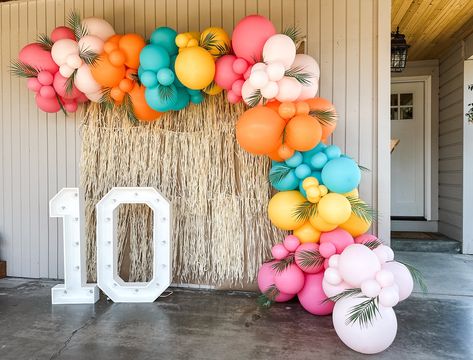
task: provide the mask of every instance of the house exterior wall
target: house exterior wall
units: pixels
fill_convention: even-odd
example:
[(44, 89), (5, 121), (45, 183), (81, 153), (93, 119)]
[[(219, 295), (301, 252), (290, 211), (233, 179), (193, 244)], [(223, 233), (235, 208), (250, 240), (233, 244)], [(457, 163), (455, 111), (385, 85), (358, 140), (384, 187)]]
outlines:
[(45, 114), (36, 108), (33, 95), (27, 90), (25, 81), (9, 76), (8, 67), (11, 60), (16, 58), (21, 47), (35, 39), (39, 33), (49, 33), (55, 26), (63, 25), (70, 10), (78, 9), (83, 17), (94, 16), (103, 17), (113, 25), (117, 33), (134, 32), (147, 36), (158, 26), (166, 25), (181, 31), (203, 29), (211, 25), (223, 27), (230, 33), (238, 21), (247, 14), (258, 13), (269, 17), (280, 31), (295, 24), (307, 38), (307, 52), (319, 62), (321, 70), (320, 96), (333, 100), (340, 115), (338, 127), (333, 136), (333, 142), (371, 171), (363, 173), (360, 191), (362, 197), (382, 214), (380, 222), (373, 229), (389, 244), (389, 125), (389, 64), (390, 0), (249, 0), (245, 1), (219, 0), (188, 1), (184, 0), (89, 0), (24, 0), (0, 4), (0, 62), (0, 258), (8, 261), (8, 276), (55, 278), (63, 277), (63, 253), (61, 224), (48, 216), (48, 202), (61, 188), (79, 186), (80, 134), (80, 115)]

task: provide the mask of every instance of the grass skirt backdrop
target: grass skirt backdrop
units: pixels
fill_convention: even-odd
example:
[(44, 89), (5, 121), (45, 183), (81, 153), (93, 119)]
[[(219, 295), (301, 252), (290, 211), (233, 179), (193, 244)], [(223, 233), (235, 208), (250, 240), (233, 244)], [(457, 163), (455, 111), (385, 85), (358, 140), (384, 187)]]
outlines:
[[(269, 256), (271, 245), (282, 236), (281, 232), (271, 225), (266, 212), (271, 193), (271, 187), (268, 180), (269, 161), (267, 157), (256, 157), (241, 149), (235, 141), (235, 123), (244, 107), (230, 104), (221, 95), (207, 98), (201, 105), (188, 107), (182, 111), (165, 113), (157, 122), (132, 125), (121, 110), (102, 110), (98, 104), (91, 104), (86, 111), (84, 122), (81, 161), (81, 185), (85, 194), (88, 277), (91, 281), (96, 279), (95, 205), (113, 186), (153, 186), (171, 201), (173, 214), (173, 278), (175, 282), (219, 285), (224, 284), (243, 284), (254, 280), (261, 262)], [(119, 207), (118, 242), (118, 267), (129, 281), (145, 281), (151, 278), (152, 252), (152, 212), (146, 205), (123, 205)]]

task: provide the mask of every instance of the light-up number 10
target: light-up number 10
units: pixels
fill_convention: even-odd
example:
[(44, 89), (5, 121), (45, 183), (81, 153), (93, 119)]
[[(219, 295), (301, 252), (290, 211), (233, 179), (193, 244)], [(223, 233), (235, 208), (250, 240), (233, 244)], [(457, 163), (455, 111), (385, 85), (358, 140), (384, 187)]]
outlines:
[[(155, 188), (146, 188), (128, 187), (126, 188), (113, 188), (96, 204), (97, 230), (97, 284), (86, 284), (86, 255), (83, 231), (81, 201), (78, 188), (63, 188), (50, 202), (50, 216), (63, 218), (64, 246), (64, 284), (59, 284), (52, 288), (52, 304), (76, 304), (95, 303), (99, 298), (99, 288), (111, 299), (115, 302), (154, 302), (171, 283), (171, 254), (170, 203)], [(117, 262), (118, 257), (117, 236), (118, 206), (122, 204), (147, 204), (153, 211), (153, 278), (148, 282), (125, 282), (119, 277)]]

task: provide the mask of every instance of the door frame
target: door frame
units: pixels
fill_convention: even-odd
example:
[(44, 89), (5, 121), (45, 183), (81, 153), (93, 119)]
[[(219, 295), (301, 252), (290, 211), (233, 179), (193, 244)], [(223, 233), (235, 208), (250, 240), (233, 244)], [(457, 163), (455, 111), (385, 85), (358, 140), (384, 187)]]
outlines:
[(400, 83), (422, 82), (424, 86), (424, 167), (424, 212), (426, 221), (396, 221), (395, 231), (402, 229), (408, 231), (437, 231), (438, 211), (438, 139), (438, 123), (432, 123), (432, 75), (422, 75), (420, 76), (391, 77), (391, 84)]
[(468, 112), (469, 108), (468, 104), (473, 102), (473, 91), (468, 90), (468, 85), (473, 82), (469, 79), (473, 78), (473, 55), (464, 61), (463, 98), (464, 103), (463, 120), (463, 206), (462, 247), (462, 254), (473, 254), (473, 223), (471, 219), (473, 215), (473, 206), (471, 206), (471, 199), (473, 199), (473, 142), (473, 124), (469, 123), (465, 114)]

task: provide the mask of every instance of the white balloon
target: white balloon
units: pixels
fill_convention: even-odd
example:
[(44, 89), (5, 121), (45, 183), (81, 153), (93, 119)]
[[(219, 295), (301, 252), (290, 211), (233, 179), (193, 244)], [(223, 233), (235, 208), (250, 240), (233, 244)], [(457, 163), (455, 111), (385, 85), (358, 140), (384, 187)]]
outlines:
[(382, 306), (387, 307), (392, 307), (396, 306), (399, 301), (399, 294), (398, 287), (396, 286), (391, 286), (381, 289), (381, 290), (379, 294), (379, 302)]
[(332, 267), (337, 268), (338, 266), (339, 259), (340, 255), (338, 254), (334, 254), (329, 258), (329, 262), (328, 263), (330, 267)]
[(300, 96), (302, 86), (295, 78), (291, 77), (284, 77), (279, 81), (277, 82), (279, 89), (276, 99), (282, 102), (291, 102), (296, 100)]
[(297, 54), (293, 63), (291, 66), (293, 68), (300, 68), (302, 72), (306, 72), (312, 75), (309, 79), (310, 84), (302, 86), (301, 94), (297, 100), (304, 100), (313, 98), (316, 96), (318, 89), (320, 74), (320, 69), (318, 64), (314, 58), (308, 55), (304, 54)]
[(383, 351), (389, 347), (395, 339), (397, 331), (397, 320), (393, 309), (379, 305), (379, 311), (372, 323), (368, 323), (367, 326), (360, 326), (359, 322), (347, 324), (346, 319), (351, 309), (355, 306), (366, 300), (365, 298), (354, 297), (350, 297), (337, 301), (334, 307), (332, 318), (334, 327), (337, 334), (344, 344), (356, 351), (365, 354), (375, 354)]
[(70, 54), (66, 59), (66, 64), (70, 67), (74, 69), (78, 69), (82, 64), (83, 62), (79, 55), (77, 54)]
[(59, 72), (63, 77), (67, 78), (71, 76), (75, 69), (72, 68), (66, 64), (64, 64), (59, 67)]
[(112, 26), (108, 22), (100, 18), (90, 17), (82, 20), (81, 24), (85, 27), (87, 31), (87, 35), (92, 35), (97, 37), (105, 41), (112, 36), (116, 34)]
[(387, 261), (393, 261), (394, 259), (394, 253), (392, 249), (388, 246), (384, 245), (381, 246), (384, 246), (387, 256)]
[(286, 35), (282, 34), (277, 34), (270, 37), (266, 42), (263, 48), (263, 58), (266, 63), (275, 63), (277, 62), (282, 63), (285, 69), (289, 69), (294, 61), (296, 54), (296, 48), (294, 43), (292, 39)]
[(104, 42), (103, 40), (96, 36), (92, 35), (86, 35), (81, 38), (78, 42), (79, 48), (83, 51), (87, 50), (99, 55), (103, 52)]
[(383, 264), (382, 268), (387, 270), (393, 273), (394, 277), (395, 284), (399, 287), (399, 301), (403, 301), (409, 297), (413, 290), (414, 285), (412, 276), (406, 266), (398, 262), (393, 261)]
[(264, 98), (268, 99), (272, 99), (276, 97), (279, 91), (279, 87), (277, 83), (273, 81), (269, 81), (266, 85), (266, 86), (261, 89), (261, 93)]
[(252, 71), (249, 77), (249, 80), (252, 86), (256, 89), (261, 89), (265, 87), (268, 83), (269, 80), (267, 75), (265, 71), (261, 70), (255, 70), (257, 71)]
[(361, 285), (361, 290), (362, 292), (366, 297), (373, 298), (378, 296), (381, 290), (381, 286), (378, 283), (378, 282), (372, 279), (368, 279), (370, 280), (365, 280)]
[(51, 55), (55, 63), (59, 66), (66, 63), (67, 57), (72, 54), (79, 55), (79, 49), (78, 44), (75, 40), (69, 39), (60, 39), (53, 44), (51, 50)]
[(385, 270), (380, 270), (380, 271), (376, 273), (376, 280), (380, 285), (382, 287), (388, 287), (393, 285), (394, 283), (394, 277), (393, 273), (388, 270), (387, 270), (383, 269)]
[(83, 64), (77, 71), (75, 78), (75, 84), (78, 89), (85, 94), (100, 92), (101, 88), (101, 85), (97, 83), (93, 77), (89, 68), (86, 64)]
[(324, 279), (323, 278), (322, 284), (323, 290), (327, 297), (331, 297), (337, 295), (345, 290), (350, 288), (350, 287), (347, 283), (343, 282), (337, 285), (333, 285), (329, 283)]
[(277, 81), (281, 80), (284, 76), (285, 72), (284, 64), (277, 62), (274, 63), (268, 64), (266, 68), (266, 72), (268, 76), (271, 81)]
[(345, 248), (343, 252), (340, 255), (338, 267), (340, 273), (344, 281), (345, 281), (354, 287), (359, 287), (363, 281), (374, 278), (376, 274), (381, 268), (380, 262), (374, 252), (363, 244), (352, 244)]
[(248, 104), (249, 98), (254, 94), (257, 89), (256, 89), (253, 87), (248, 79), (244, 82), (242, 87), (241, 94), (243, 101), (247, 104)]
[(324, 280), (326, 280), (329, 284), (333, 285), (337, 285), (341, 283), (342, 281), (340, 274), (336, 268), (330, 268), (330, 267), (326, 269), (324, 273)]
[(266, 71), (267, 65), (265, 63), (259, 62), (257, 63), (255, 63), (251, 68), (250, 72), (252, 73), (256, 71), (263, 70), (261, 71)]

